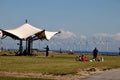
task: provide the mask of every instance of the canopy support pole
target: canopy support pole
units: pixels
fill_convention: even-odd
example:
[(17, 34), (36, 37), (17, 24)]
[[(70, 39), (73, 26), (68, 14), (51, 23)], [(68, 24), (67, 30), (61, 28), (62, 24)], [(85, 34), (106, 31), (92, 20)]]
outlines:
[(20, 55), (22, 55), (23, 51), (22, 40), (23, 39), (20, 40), (19, 49)]
[(31, 37), (27, 39), (26, 40), (26, 51), (25, 55), (31, 55), (32, 53), (32, 47), (33, 43), (32, 45), (33, 41)]
[(30, 38), (28, 41), (28, 55), (31, 55), (32, 53), (32, 40)]

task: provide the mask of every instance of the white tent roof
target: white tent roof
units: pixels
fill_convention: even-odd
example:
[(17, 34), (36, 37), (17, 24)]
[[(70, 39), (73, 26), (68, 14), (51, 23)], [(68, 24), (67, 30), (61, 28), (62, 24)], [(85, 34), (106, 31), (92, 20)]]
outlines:
[[(21, 26), (15, 29), (7, 30), (3, 30), (3, 32), (7, 33), (7, 36), (9, 36), (13, 38), (13, 37), (21, 39), (27, 39), (28, 37), (36, 35), (36, 37), (38, 37), (40, 39), (47, 39), (48, 40), (52, 38), (50, 37), (52, 37), (59, 32), (51, 32), (40, 29), (33, 26), (27, 23), (26, 23)], [(1, 32), (1, 34), (2, 34), (2, 33)], [(6, 35), (6, 34), (5, 33), (5, 35)]]
[(45, 33), (47, 40), (49, 40), (56, 34), (60, 32), (53, 32), (45, 31)]
[(3, 34), (1, 30), (0, 33), (0, 38), (1, 38)]
[(24, 24), (21, 26), (15, 29), (7, 30), (5, 30), (5, 31), (15, 35), (21, 39), (25, 39), (41, 31), (42, 31), (42, 30), (30, 25), (31, 24), (25, 23), (27, 24)]

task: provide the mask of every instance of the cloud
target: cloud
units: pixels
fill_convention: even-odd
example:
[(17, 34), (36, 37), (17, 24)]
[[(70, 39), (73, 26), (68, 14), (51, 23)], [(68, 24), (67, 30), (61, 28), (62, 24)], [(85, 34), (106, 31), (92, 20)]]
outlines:
[(99, 33), (94, 35), (95, 37), (108, 38), (112, 37), (113, 35), (105, 33)]
[(115, 34), (113, 38), (116, 40), (120, 40), (120, 33), (116, 33), (118, 34)]
[(120, 33), (112, 34), (102, 33), (98, 33), (100, 34), (95, 34), (94, 37), (99, 38), (106, 39), (119, 40), (120, 40)]
[(78, 37), (73, 33), (73, 32), (61, 30), (61, 33), (55, 36), (58, 38), (63, 39), (70, 39)]
[(87, 38), (88, 37), (84, 35), (80, 35), (80, 39), (82, 40), (86, 40)]

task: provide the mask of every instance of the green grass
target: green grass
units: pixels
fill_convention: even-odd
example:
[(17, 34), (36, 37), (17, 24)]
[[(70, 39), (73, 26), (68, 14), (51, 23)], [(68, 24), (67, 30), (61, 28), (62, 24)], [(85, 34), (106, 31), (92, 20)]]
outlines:
[[(105, 61), (103, 62), (83, 62), (75, 61), (75, 59), (74, 59), (76, 55), (56, 55), (53, 57), (44, 57), (28, 56), (0, 56), (0, 71), (18, 72), (22, 72), (26, 73), (27, 72), (33, 72), (37, 73), (41, 72), (42, 73), (63, 75), (66, 74), (74, 74), (76, 73), (78, 69), (82, 69), (90, 67), (96, 67), (100, 68), (101, 67), (116, 68), (120, 68), (120, 56), (104, 56)], [(91, 57), (92, 56), (88, 56), (89, 60)]]
[[(92, 67), (101, 68), (99, 69), (105, 70), (113, 68), (120, 68), (120, 56), (101, 56), (104, 57), (105, 61), (103, 62), (85, 62), (75, 61), (75, 59), (76, 55), (59, 54), (53, 54), (51, 55), (49, 56), (51, 57), (45, 57), (44, 55), (38, 56), (0, 56), (0, 71), (14, 72), (23, 73), (40, 73), (47, 74), (60, 75), (73, 74), (73, 75), (77, 73), (79, 71), (77, 70), (82, 70)], [(1, 78), (0, 76), (0, 80), (4, 78), (3, 80), (22, 80), (20, 79), (24, 80), (24, 78), (18, 79), (13, 79), (13, 77), (8, 79), (6, 79), (7, 77), (5, 78), (4, 76)], [(91, 55), (87, 55), (87, 58), (90, 59), (93, 57)], [(27, 80), (34, 80), (32, 77), (32, 79), (27, 78)], [(37, 79), (40, 80), (42, 79)], [(99, 57), (101, 57), (100, 55)]]
[(0, 71), (18, 72), (38, 72), (54, 74), (68, 74), (75, 73), (76, 71), (76, 67), (79, 66), (74, 59), (74, 58), (67, 56), (68, 57), (64, 56), (48, 57), (38, 57), (32, 56), (34, 57), (30, 56), (0, 56)]

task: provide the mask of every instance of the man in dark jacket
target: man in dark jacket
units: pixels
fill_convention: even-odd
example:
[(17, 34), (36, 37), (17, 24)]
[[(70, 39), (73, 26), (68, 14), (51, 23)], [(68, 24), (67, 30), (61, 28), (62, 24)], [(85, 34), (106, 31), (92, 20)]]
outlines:
[(97, 60), (98, 50), (96, 47), (93, 51), (93, 57), (96, 61)]
[(49, 49), (48, 44), (45, 49), (46, 49), (46, 58), (49, 54)]

